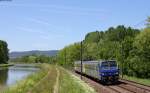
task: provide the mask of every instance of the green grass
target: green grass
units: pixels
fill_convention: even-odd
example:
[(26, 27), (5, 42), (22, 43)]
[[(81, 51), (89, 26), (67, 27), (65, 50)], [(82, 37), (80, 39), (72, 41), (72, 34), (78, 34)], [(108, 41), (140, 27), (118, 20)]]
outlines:
[(94, 90), (85, 83), (78, 78), (78, 77), (74, 75), (62, 68), (60, 68), (60, 72), (59, 83), (59, 93), (96, 93)]
[(15, 64), (0, 64), (0, 67), (4, 67), (13, 66)]
[(150, 87), (150, 79), (145, 79), (134, 77), (129, 76), (125, 75), (124, 76), (123, 78), (129, 80), (139, 83), (146, 85), (149, 85)]
[(57, 75), (56, 69), (55, 66), (49, 66), (49, 70), (47, 75), (33, 87), (30, 91), (30, 93), (53, 93), (53, 91), (54, 87), (53, 87), (55, 84), (56, 79)]

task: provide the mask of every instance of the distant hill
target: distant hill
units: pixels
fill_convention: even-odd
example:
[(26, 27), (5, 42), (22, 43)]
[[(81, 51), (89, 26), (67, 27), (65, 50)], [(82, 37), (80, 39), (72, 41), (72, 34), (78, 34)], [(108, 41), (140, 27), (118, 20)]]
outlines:
[(53, 56), (55, 56), (58, 52), (58, 50), (54, 50), (44, 51), (36, 50), (32, 50), (34, 51), (29, 51), (15, 52), (10, 52), (9, 55), (10, 58), (14, 58), (21, 57), (27, 55), (34, 55), (32, 54), (40, 55)]

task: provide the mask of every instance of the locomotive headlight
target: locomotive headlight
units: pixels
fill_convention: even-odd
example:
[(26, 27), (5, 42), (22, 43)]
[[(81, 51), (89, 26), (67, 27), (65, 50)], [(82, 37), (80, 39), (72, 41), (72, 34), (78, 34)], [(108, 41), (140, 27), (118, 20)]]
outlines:
[(103, 75), (105, 75), (105, 73), (100, 73)]

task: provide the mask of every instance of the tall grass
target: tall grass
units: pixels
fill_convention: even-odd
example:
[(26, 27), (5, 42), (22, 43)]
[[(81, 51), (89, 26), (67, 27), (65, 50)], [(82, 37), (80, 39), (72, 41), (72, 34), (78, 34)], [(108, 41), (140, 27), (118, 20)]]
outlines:
[(150, 79), (145, 79), (134, 77), (129, 76), (125, 75), (124, 74), (123, 78), (129, 80), (139, 83), (146, 85), (149, 85), (150, 87)]
[(50, 67), (49, 70), (48, 74), (40, 81), (28, 92), (31, 93), (53, 93), (54, 86), (53, 88), (54, 84), (55, 85), (57, 74), (55, 66), (48, 66)]
[(90, 87), (82, 81), (77, 77), (69, 72), (62, 68), (59, 68), (60, 70), (59, 85), (59, 93), (95, 93), (95, 91)]

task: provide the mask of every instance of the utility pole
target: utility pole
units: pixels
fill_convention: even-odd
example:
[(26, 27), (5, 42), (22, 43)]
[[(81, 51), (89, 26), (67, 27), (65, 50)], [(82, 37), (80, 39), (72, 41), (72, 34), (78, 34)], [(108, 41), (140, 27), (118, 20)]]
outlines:
[[(124, 61), (123, 56), (123, 44), (124, 38), (123, 41), (118, 41), (121, 43), (120, 50), (121, 58), (120, 62), (122, 63), (120, 63), (121, 67), (121, 78), (123, 78), (123, 59)], [(118, 37), (119, 38), (123, 37), (120, 31)]]
[(82, 71), (83, 73), (82, 69), (83, 70), (82, 66), (83, 68), (82, 64), (83, 66), (82, 62), (83, 58), (82, 60), (83, 52), (83, 42), (81, 40), (81, 44), (79, 45), (81, 45), (80, 50), (80, 55), (81, 65), (80, 63), (81, 67), (81, 80), (82, 78)]
[(67, 65), (66, 60), (67, 62), (66, 52), (66, 48), (65, 51), (65, 67)]
[(98, 35), (99, 39), (97, 44), (98, 48), (97, 51), (98, 49), (97, 55), (98, 53), (98, 59), (100, 59), (100, 41), (101, 35), (100, 37), (100, 32), (98, 32)]
[(121, 50), (122, 62), (121, 63), (122, 75), (121, 77), (123, 78), (123, 65), (124, 61), (123, 54), (123, 42), (121, 45)]

